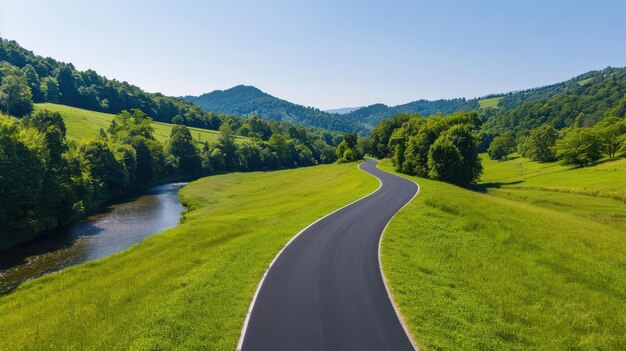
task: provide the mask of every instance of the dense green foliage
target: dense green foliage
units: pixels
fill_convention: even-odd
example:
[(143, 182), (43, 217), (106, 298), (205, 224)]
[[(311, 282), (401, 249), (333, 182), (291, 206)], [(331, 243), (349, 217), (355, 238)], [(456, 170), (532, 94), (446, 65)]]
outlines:
[(336, 151), (336, 155), (339, 163), (354, 162), (362, 159), (364, 155), (361, 150), (358, 144), (358, 139), (357, 135), (353, 134), (346, 134), (342, 142), (338, 146)]
[(208, 111), (245, 116), (256, 115), (266, 119), (291, 122), (303, 125), (345, 132), (365, 132), (365, 128), (339, 115), (327, 113), (315, 108), (307, 107), (276, 98), (254, 87), (240, 85), (224, 91), (220, 90), (198, 96), (186, 96), (184, 99), (197, 105)]
[[(141, 109), (156, 121), (171, 122), (174, 117), (180, 116), (186, 125), (210, 129), (218, 129), (222, 122), (215, 113), (207, 112), (200, 108), (179, 98), (168, 97), (161, 94), (146, 93), (138, 87), (101, 76), (92, 70), (82, 72), (75, 69), (73, 65), (36, 55), (20, 46), (14, 41), (10, 41), (0, 38), (0, 102), (4, 102), (4, 110), (10, 109), (10, 115), (22, 116), (32, 112), (32, 102), (51, 102), (98, 111), (114, 113), (135, 108)], [(14, 94), (11, 103), (7, 105), (7, 94)], [(31, 98), (30, 107), (25, 101)]]
[(236, 173), (203, 178), (184, 187), (180, 195), (188, 209), (181, 224), (117, 254), (26, 282), (11, 294), (0, 296), (0, 350), (28, 350), (234, 350), (253, 294), (268, 265), (283, 246), (299, 231), (315, 220), (375, 190), (379, 184), (375, 178), (359, 170), (355, 164), (336, 164), (272, 172)]
[(626, 114), (626, 68), (608, 68), (603, 70), (590, 72), (574, 78), (566, 82), (527, 91), (514, 93), (508, 96), (503, 97), (498, 104), (499, 108), (485, 123), (484, 128), (501, 133), (507, 131), (513, 132), (517, 135), (523, 134), (545, 123), (549, 124), (558, 129), (574, 126), (579, 127), (586, 127), (594, 125), (603, 119), (611, 116), (623, 118)]
[(372, 145), (371, 154), (380, 158), (391, 157), (395, 168), (401, 172), (444, 181), (465, 186), (477, 180), (480, 176), (482, 169), (478, 155), (478, 133), (481, 123), (476, 112), (458, 113), (447, 116), (436, 116), (425, 118), (418, 115), (401, 114), (389, 119), (384, 120), (375, 127), (372, 133)]
[[(327, 143), (335, 141), (331, 134), (314, 134), (303, 127), (263, 120), (253, 117), (247, 119), (233, 118), (221, 126), (219, 135), (214, 142), (194, 140), (188, 127), (176, 124), (172, 129), (170, 136), (165, 144), (155, 138), (152, 120), (138, 108), (131, 111), (123, 111), (112, 119), (107, 130), (101, 129), (97, 137), (76, 141), (67, 139), (67, 130), (62, 116), (57, 112), (39, 110), (18, 120), (3, 117), (0, 122), (0, 248), (28, 240), (41, 233), (69, 223), (98, 208), (103, 204), (117, 197), (153, 184), (176, 179), (190, 179), (205, 175), (225, 172), (263, 170), (315, 165), (335, 162), (335, 148)], [(251, 137), (241, 142), (236, 142), (233, 129), (246, 130)]]
[(498, 160), (501, 159), (508, 159), (508, 155), (514, 153), (516, 149), (516, 144), (514, 139), (512, 133), (508, 132), (494, 138), (490, 145), (488, 149), (489, 158)]

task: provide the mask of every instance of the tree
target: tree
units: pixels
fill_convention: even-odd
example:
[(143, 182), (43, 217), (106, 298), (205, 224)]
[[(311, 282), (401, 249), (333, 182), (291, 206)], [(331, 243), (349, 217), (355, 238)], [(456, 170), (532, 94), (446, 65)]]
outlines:
[(19, 136), (19, 129), (17, 123), (9, 121), (5, 122), (0, 122), (0, 244), (23, 241), (30, 238), (23, 235), (31, 235), (39, 230), (38, 223), (33, 212), (40, 194), (43, 188), (43, 180), (45, 173), (45, 166), (44, 161), (35, 149), (28, 146)]
[(428, 157), (430, 148), (436, 139), (436, 135), (428, 128), (424, 128), (415, 136), (410, 136), (405, 153), (405, 163), (402, 171), (408, 174), (416, 175), (422, 177), (428, 177), (429, 175)]
[(261, 150), (257, 144), (252, 142), (244, 142), (239, 148), (239, 153), (238, 151), (239, 158), (239, 162), (242, 168), (248, 170), (253, 170), (261, 168), (262, 164), (261, 155)]
[(598, 160), (602, 157), (602, 145), (595, 131), (590, 128), (576, 128), (569, 131), (564, 138), (557, 141), (556, 146), (556, 154), (563, 164), (572, 165), (583, 167)]
[(39, 76), (36, 70), (31, 64), (27, 64), (21, 70), (32, 93), (33, 101), (38, 102), (44, 102), (44, 96), (41, 90), (41, 84)]
[(34, 110), (31, 90), (24, 78), (19, 76), (9, 75), (11, 76), (4, 77), (0, 86), (0, 102), (5, 108), (7, 115), (13, 114), (14, 116), (21, 117), (30, 113)]
[(128, 185), (129, 176), (124, 164), (117, 159), (108, 144), (102, 140), (93, 140), (81, 146), (80, 150), (84, 164), (84, 168), (90, 173), (94, 185), (94, 200), (98, 205), (124, 193)]
[(622, 146), (626, 132), (626, 121), (617, 117), (609, 117), (600, 122), (594, 127), (602, 143), (603, 150), (610, 158), (614, 158), (616, 154)]
[(519, 150), (522, 155), (538, 162), (550, 162), (556, 160), (556, 154), (554, 148), (558, 137), (558, 133), (554, 127), (546, 123), (530, 131), (530, 135), (522, 142), (519, 143)]
[(56, 103), (60, 101), (61, 93), (60, 93), (58, 81), (52, 77), (43, 77), (40, 88), (45, 101)]
[(283, 134), (278, 133), (271, 136), (268, 141), (268, 145), (275, 154), (276, 155), (278, 164), (283, 167), (288, 166), (293, 161), (290, 147), (289, 143), (287, 139)]
[(494, 160), (508, 159), (508, 155), (515, 152), (516, 148), (515, 141), (511, 133), (509, 132), (499, 136), (495, 137), (489, 146), (488, 151), (489, 157)]
[(442, 135), (448, 137), (453, 144), (458, 150), (461, 156), (463, 174), (458, 182), (452, 182), (461, 185), (467, 185), (479, 179), (483, 171), (478, 152), (478, 138), (475, 132), (476, 127), (471, 124), (456, 124), (444, 132)]
[(171, 123), (179, 125), (184, 125), (184, 118), (180, 115), (176, 115), (176, 116), (172, 118)]
[(356, 134), (349, 134), (351, 133), (345, 135), (343, 141), (338, 145), (336, 153), (339, 163), (352, 162), (362, 159), (363, 155), (360, 154), (357, 149), (357, 144), (358, 138)]
[(193, 139), (189, 130), (186, 126), (175, 125), (172, 129), (167, 149), (168, 153), (170, 154), (178, 160), (178, 167), (186, 176), (196, 175), (201, 171), (201, 160), (197, 149), (194, 144)]
[(430, 149), (428, 155), (428, 165), (430, 178), (459, 185), (466, 185), (470, 183), (471, 179), (466, 179), (465, 174), (461, 153), (448, 136), (442, 136), (436, 140)]
[(235, 141), (235, 137), (229, 124), (225, 123), (220, 127), (219, 132), (217, 147), (221, 150), (224, 155), (225, 161), (225, 167), (229, 170), (235, 170), (239, 166), (238, 162), (238, 150), (237, 145)]
[(324, 139), (318, 139), (314, 141), (314, 147), (317, 151), (319, 155), (319, 159), (320, 163), (327, 164), (335, 162), (337, 157), (336, 158), (335, 150), (332, 146), (328, 145)]
[(357, 141), (357, 151), (362, 155), (372, 154), (373, 152), (373, 142), (371, 137), (359, 137)]

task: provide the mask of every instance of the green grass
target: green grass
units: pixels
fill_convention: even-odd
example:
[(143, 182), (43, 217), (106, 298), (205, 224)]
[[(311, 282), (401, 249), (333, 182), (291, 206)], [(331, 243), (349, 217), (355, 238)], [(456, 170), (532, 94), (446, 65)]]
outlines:
[(585, 79), (577, 82), (579, 83), (577, 84), (581, 85), (581, 86), (586, 84), (590, 82), (593, 78), (587, 78), (589, 79)]
[(151, 237), (127, 250), (104, 259), (77, 266), (25, 283), (13, 293), (0, 298), (0, 350), (108, 350), (119, 349), (142, 350), (231, 350), (235, 348), (246, 313), (257, 285), (270, 261), (292, 236), (321, 216), (375, 190), (379, 186), (376, 179), (360, 171), (354, 163), (343, 165), (328, 165), (282, 171), (224, 175), (204, 178), (185, 187), (181, 194), (189, 207), (184, 223), (175, 228)]
[(484, 99), (478, 101), (480, 108), (498, 108), (498, 103), (501, 99), (503, 97), (494, 97), (490, 98)]
[[(98, 112), (62, 105), (47, 103), (35, 104), (36, 110), (46, 109), (51, 111), (58, 112), (62, 115), (68, 131), (68, 138), (76, 140), (94, 138), (98, 136), (100, 128), (107, 129), (115, 115)], [(202, 142), (216, 142), (219, 134), (217, 131), (190, 127), (191, 134), (194, 140)], [(168, 141), (173, 124), (158, 122), (153, 122), (152, 125), (154, 129), (154, 135), (157, 140), (164, 142)], [(247, 140), (244, 137), (237, 137), (235, 141), (240, 142)]]
[[(626, 163), (622, 160), (588, 168), (571, 170), (554, 164), (539, 164), (523, 159), (502, 162), (485, 162), (486, 193), (474, 192), (436, 181), (414, 178), (422, 187), (419, 196), (395, 217), (388, 227), (382, 245), (382, 261), (394, 298), (418, 344), (425, 350), (623, 350), (626, 343), (626, 239), (626, 225), (620, 225), (626, 216), (626, 207), (623, 202), (615, 199), (616, 189), (624, 189)], [(390, 164), (382, 163), (381, 168), (391, 170)]]
[(528, 203), (554, 210), (563, 211), (617, 227), (626, 228), (626, 159), (602, 163), (593, 167), (579, 168), (571, 168), (562, 166), (556, 163), (538, 163), (525, 158), (518, 158), (507, 161), (493, 161), (484, 156), (483, 163), (486, 171), (483, 177), (484, 186), (488, 194)]

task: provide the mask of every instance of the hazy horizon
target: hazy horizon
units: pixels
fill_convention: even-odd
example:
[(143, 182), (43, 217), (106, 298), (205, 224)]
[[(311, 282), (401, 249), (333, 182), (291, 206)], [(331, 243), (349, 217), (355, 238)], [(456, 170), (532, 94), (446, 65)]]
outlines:
[(264, 4), (240, 1), (187, 2), (175, 3), (170, 1), (85, 3), (75, 0), (45, 2), (27, 0), (0, 2), (0, 36), (17, 42), (37, 54), (72, 63), (80, 70), (93, 69), (109, 78), (129, 82), (147, 91), (176, 96), (197, 95), (238, 85), (252, 85), (278, 98), (324, 110), (381, 103), (395, 105), (421, 99), (469, 98), (530, 88), (560, 82), (585, 72), (611, 66), (620, 67), (626, 64), (626, 47), (619, 44), (626, 33), (621, 17), (626, 5), (617, 1), (576, 2), (554, 1), (549, 4), (538, 1), (510, 4), (488, 1), (469, 4), (458, 1), (434, 4), (422, 1), (364, 2), (304, 2), (274, 1)]

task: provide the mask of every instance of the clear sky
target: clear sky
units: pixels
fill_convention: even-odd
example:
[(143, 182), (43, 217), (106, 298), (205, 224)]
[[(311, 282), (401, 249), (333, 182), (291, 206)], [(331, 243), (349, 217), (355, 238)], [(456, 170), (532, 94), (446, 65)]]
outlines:
[(92, 68), (108, 77), (127, 81), (152, 92), (159, 91), (169, 95), (195, 95), (240, 84), (253, 85), (273, 95), (298, 103), (324, 109), (377, 103), (397, 104), (425, 98), (473, 97), (554, 83), (591, 70), (612, 66), (626, 66), (626, 1), (536, 0), (515, 1), (355, 0), (216, 1), (72, 0), (0, 0), (0, 36), (15, 40), (35, 53), (74, 63), (78, 69)]

